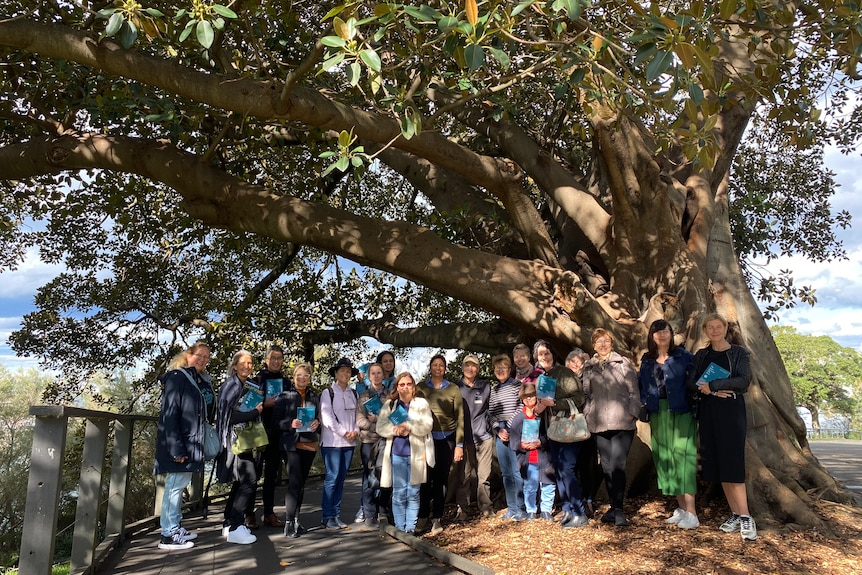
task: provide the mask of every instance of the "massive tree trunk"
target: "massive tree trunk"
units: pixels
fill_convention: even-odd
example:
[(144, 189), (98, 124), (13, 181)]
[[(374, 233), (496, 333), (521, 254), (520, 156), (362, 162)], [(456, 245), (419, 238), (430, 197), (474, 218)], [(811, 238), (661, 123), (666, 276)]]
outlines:
[[(742, 99), (718, 115), (717, 127), (720, 152), (713, 167), (697, 167), (677, 149), (660, 151), (642, 124), (618, 111), (600, 106), (592, 107), (593, 157), (590, 169), (580, 174), (546, 151), (522, 127), (466, 109), (457, 119), (491, 139), (501, 154), (482, 154), (431, 129), (405, 140), (395, 119), (343, 104), (324, 91), (295, 85), (288, 92), (276, 79), (230, 78), (197, 70), (65, 28), (18, 19), (0, 22), (0, 44), (24, 53), (62, 59), (247, 118), (297, 122), (324, 132), (350, 130), (370, 147), (394, 147), (378, 158), (426, 193), (430, 202), (444, 210), (460, 190), (474, 208), (491, 197), (494, 214), (505, 213), (520, 237), (504, 255), (454, 243), (415, 223), (367, 217), (320, 202), (308, 201), (241, 180), (208, 159), (167, 143), (115, 133), (89, 133), (43, 122), (45, 133), (0, 147), (0, 180), (12, 180), (76, 170), (96, 170), (135, 175), (170, 186), (182, 196), (182, 209), (208, 226), (267, 237), (281, 242), (311, 246), (424, 285), (497, 316), (497, 323), (405, 330), (388, 317), (343, 326), (339, 332), (309, 332), (306, 343), (341, 341), (366, 334), (397, 345), (440, 345), (480, 351), (510, 351), (513, 341), (546, 338), (563, 354), (575, 345), (590, 350), (590, 333), (599, 326), (613, 332), (619, 351), (636, 363), (644, 352), (648, 323), (662, 316), (672, 322), (690, 350), (704, 344), (699, 322), (706, 313), (717, 310), (731, 320), (735, 339), (751, 350), (753, 379), (746, 399), (749, 412), (748, 465), (750, 504), (757, 517), (813, 527), (821, 523), (809, 505), (813, 496), (849, 503), (851, 496), (834, 482), (811, 454), (780, 357), (762, 317), (744, 281), (731, 238), (727, 190), (731, 161), (748, 120), (748, 104)], [(524, 181), (528, 177), (547, 199), (548, 218), (533, 204)], [(429, 98), (448, 99), (445, 90), (429, 87)]]

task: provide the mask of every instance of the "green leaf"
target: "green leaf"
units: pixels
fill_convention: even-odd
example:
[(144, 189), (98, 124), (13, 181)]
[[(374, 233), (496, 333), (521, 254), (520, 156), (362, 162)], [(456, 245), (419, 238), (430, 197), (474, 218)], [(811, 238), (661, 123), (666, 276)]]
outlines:
[(166, 15), (165, 14), (158, 10), (154, 8), (147, 8), (143, 10), (145, 12), (149, 15), (155, 18), (162, 18)]
[(212, 45), (214, 38), (214, 31), (210, 22), (208, 21), (204, 20), (198, 22), (196, 26), (196, 38), (201, 46), (208, 50)]
[(321, 43), (326, 46), (336, 48), (343, 48), (347, 44), (345, 40), (337, 36), (326, 36), (321, 39)]
[(498, 62), (504, 70), (508, 70), (511, 62), (508, 54), (504, 51), (500, 49), (493, 47), (488, 47), (488, 49), (491, 54)]
[(130, 49), (134, 44), (137, 38), (137, 28), (131, 21), (124, 21), (119, 32), (118, 39), (121, 46), (126, 49)]
[(342, 4), (333, 8), (324, 16), (323, 21), (325, 21), (339, 14), (347, 8), (346, 4)]
[(339, 146), (343, 148), (347, 148), (350, 144), (351, 139), (351, 135), (347, 130), (343, 130), (339, 133), (338, 142)]
[(321, 71), (327, 71), (341, 63), (344, 60), (345, 56), (343, 53), (338, 53), (328, 59), (321, 64)]
[(227, 7), (219, 4), (212, 5), (212, 10), (221, 16), (226, 18), (235, 19), (239, 17), (234, 11)]
[(470, 71), (475, 71), (479, 69), (483, 66), (485, 57), (482, 46), (474, 44), (471, 44), (465, 48), (465, 58)]
[(400, 118), (401, 132), (403, 137), (408, 140), (414, 136), (416, 132), (415, 128), (416, 128), (414, 121), (412, 117), (408, 115), (405, 115)]
[(343, 156), (336, 162), (335, 167), (342, 172), (344, 172), (348, 169), (350, 161), (347, 156)]
[(189, 36), (193, 30), (195, 26), (196, 22), (194, 20), (190, 20), (186, 25), (181, 33), (179, 37), (179, 42), (184, 42)]
[(442, 31), (446, 32), (457, 27), (460, 21), (456, 18), (451, 16), (443, 16), (438, 22), (438, 28)]
[(351, 63), (347, 70), (347, 80), (351, 86), (356, 86), (358, 83), (361, 76), (361, 67), (359, 63), (354, 61), (355, 62)]
[(117, 8), (113, 7), (109, 7), (101, 10), (96, 13), (96, 17), (99, 19), (107, 19), (111, 17), (111, 15), (117, 12)]
[(646, 78), (648, 82), (652, 82), (660, 76), (666, 71), (673, 61), (673, 52), (658, 50), (656, 55), (650, 63), (648, 64), (646, 72)]
[(123, 14), (119, 12), (116, 12), (112, 14), (107, 23), (105, 31), (105, 37), (112, 37), (119, 32), (121, 28), (125, 21)]
[(584, 79), (587, 71), (583, 68), (578, 68), (570, 75), (569, 82), (573, 85), (577, 85), (581, 83)]
[(368, 68), (374, 71), (379, 73), (381, 70), (381, 60), (377, 53), (372, 49), (365, 49), (360, 52), (359, 57), (365, 64)]
[(516, 16), (525, 9), (533, 4), (534, 0), (527, 0), (529, 1), (519, 3), (512, 11), (511, 14), (512, 17)]
[(704, 98), (704, 93), (702, 89), (699, 85), (695, 83), (691, 83), (688, 87), (688, 91), (690, 96), (692, 100), (696, 105), (700, 105)]

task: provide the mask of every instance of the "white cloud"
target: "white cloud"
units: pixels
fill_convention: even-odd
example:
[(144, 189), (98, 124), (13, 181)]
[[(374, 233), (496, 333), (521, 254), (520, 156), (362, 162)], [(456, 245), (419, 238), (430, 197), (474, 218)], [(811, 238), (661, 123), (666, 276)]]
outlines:
[(13, 271), (5, 271), (0, 274), (0, 299), (21, 298), (21, 297), (32, 298), (37, 289), (65, 270), (64, 265), (47, 264), (41, 261), (37, 249), (31, 248), (26, 254), (23, 262)]

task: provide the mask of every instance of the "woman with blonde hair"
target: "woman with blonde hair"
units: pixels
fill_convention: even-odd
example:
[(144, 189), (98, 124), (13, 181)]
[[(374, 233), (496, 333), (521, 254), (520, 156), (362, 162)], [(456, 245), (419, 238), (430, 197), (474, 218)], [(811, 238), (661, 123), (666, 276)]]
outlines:
[[(392, 487), (392, 511), (397, 529), (412, 534), (415, 530), (420, 504), (420, 485), (426, 481), (428, 467), (434, 467), (434, 450), (429, 440), (433, 425), (433, 418), (429, 404), (423, 397), (417, 396), (415, 378), (408, 372), (402, 372), (395, 378), (392, 392), (382, 408), (377, 419), (377, 433), (386, 440), (383, 456), (380, 481), (381, 487)], [(406, 419), (400, 423), (394, 412), (406, 412)]]
[[(285, 519), (284, 535), (288, 537), (298, 537), (305, 532), (299, 521), (300, 508), (303, 501), (305, 484), (318, 449), (319, 441), (318, 431), (320, 423), (319, 406), (320, 396), (310, 388), (312, 369), (309, 363), (297, 363), (292, 372), (293, 388), (285, 391), (277, 397), (273, 413), (273, 423), (281, 431), (279, 448), (287, 466), (288, 480), (285, 498)], [(315, 414), (305, 430), (302, 420), (298, 417), (300, 408), (311, 408)]]
[(727, 342), (728, 321), (722, 316), (713, 312), (704, 318), (702, 328), (709, 341), (709, 345), (696, 353), (688, 381), (689, 388), (701, 393), (699, 410), (701, 462), (703, 479), (712, 482), (720, 482), (731, 510), (731, 516), (719, 527), (722, 531), (730, 533), (739, 530), (743, 542), (757, 539), (756, 523), (749, 513), (745, 480), (745, 450), (747, 423), (746, 407), (743, 395), (748, 389), (750, 381), (750, 352), (744, 347)]

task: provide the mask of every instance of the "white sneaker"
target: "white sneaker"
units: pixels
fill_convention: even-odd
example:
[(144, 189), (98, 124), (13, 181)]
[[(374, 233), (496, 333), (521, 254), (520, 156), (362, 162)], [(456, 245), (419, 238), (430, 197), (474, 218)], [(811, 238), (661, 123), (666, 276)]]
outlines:
[(187, 541), (195, 540), (198, 536), (198, 534), (189, 531), (182, 527), (178, 528), (178, 533)]
[(194, 543), (183, 538), (178, 532), (171, 536), (161, 536), (158, 548), (164, 550), (176, 550), (187, 549), (193, 547)]
[(681, 508), (676, 508), (671, 517), (665, 520), (666, 523), (671, 524), (678, 524), (683, 518), (686, 511)]
[(247, 527), (243, 525), (241, 525), (234, 530), (229, 532), (227, 536), (227, 542), (229, 543), (244, 544), (242, 545), (254, 543), (257, 539), (256, 535), (251, 534)]
[(683, 517), (678, 521), (677, 526), (681, 529), (694, 529), (700, 526), (699, 518), (696, 515), (686, 511), (683, 511)]
[(757, 534), (756, 523), (752, 517), (745, 515), (740, 517), (740, 530), (742, 541), (753, 541), (757, 539)]

